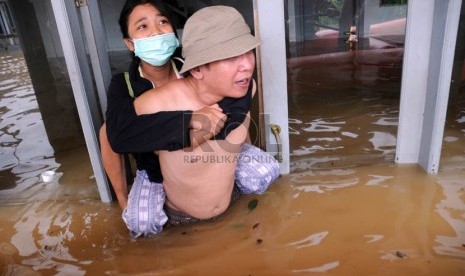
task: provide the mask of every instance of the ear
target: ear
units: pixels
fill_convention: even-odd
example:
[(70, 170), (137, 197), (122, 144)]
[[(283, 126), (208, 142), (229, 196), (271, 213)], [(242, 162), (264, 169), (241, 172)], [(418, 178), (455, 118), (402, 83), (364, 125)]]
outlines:
[(134, 52), (134, 44), (130, 39), (126, 38), (127, 39), (123, 39), (123, 41), (127, 47), (131, 52)]
[(202, 71), (200, 67), (201, 66), (197, 67), (196, 67), (190, 70), (189, 71), (190, 74), (196, 79), (203, 79), (204, 76)]

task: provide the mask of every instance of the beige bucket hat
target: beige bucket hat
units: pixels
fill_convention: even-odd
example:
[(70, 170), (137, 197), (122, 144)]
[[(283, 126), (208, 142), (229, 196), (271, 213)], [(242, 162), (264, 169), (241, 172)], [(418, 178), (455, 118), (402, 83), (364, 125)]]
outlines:
[(182, 52), (185, 62), (180, 73), (184, 73), (194, 68), (211, 62), (238, 56), (247, 52), (259, 46), (260, 42), (257, 38), (252, 35), (249, 27), (242, 16), (236, 9), (226, 6), (211, 6), (199, 10), (192, 15), (186, 22), (183, 33), (182, 42)]

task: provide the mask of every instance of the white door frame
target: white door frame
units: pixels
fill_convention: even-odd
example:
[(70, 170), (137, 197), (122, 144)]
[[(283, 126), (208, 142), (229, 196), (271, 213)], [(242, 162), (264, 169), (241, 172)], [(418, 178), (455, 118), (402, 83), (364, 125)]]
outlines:
[[(275, 154), (280, 162), (281, 174), (288, 174), (290, 170), (290, 162), (288, 120), (287, 66), (286, 63), (286, 48), (284, 8), (284, 0), (254, 0), (255, 27), (256, 33), (261, 42), (257, 55), (259, 63), (258, 65), (259, 85), (261, 88), (261, 98), (263, 105), (263, 126), (265, 130), (266, 151)], [(279, 131), (275, 130), (279, 127)]]

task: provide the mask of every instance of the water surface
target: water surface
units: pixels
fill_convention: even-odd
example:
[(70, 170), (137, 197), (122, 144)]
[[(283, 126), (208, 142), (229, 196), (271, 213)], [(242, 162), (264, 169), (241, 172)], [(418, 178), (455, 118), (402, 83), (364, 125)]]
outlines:
[[(304, 84), (293, 84), (290, 97), (291, 173), (278, 179), (263, 196), (245, 195), (229, 210), (215, 221), (167, 229), (158, 236), (134, 240), (130, 238), (121, 218), (121, 211), (116, 203), (108, 204), (100, 203), (90, 167), (78, 161), (88, 158), (84, 147), (56, 154), (48, 144), (34, 97), (34, 92), (26, 77), (15, 77), (25, 73), (22, 57), (12, 57), (2, 67), (0, 109), (1, 148), (0, 197), (22, 199), (13, 201), (4, 200), (0, 208), (0, 274), (7, 275), (303, 275), (324, 273), (328, 275), (465, 275), (465, 129), (465, 118), (455, 111), (449, 117), (444, 136), (444, 149), (438, 175), (428, 175), (416, 165), (397, 165), (393, 163), (398, 119), (398, 86), (379, 85), (376, 89), (315, 89)], [(40, 176), (45, 171), (55, 171), (54, 181), (45, 183)], [(258, 200), (258, 207), (250, 212), (247, 204), (254, 199)]]

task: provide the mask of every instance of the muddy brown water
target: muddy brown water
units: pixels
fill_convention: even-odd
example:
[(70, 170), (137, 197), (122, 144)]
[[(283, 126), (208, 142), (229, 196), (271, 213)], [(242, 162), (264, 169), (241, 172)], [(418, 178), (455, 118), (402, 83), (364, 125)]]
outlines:
[[(47, 144), (46, 133), (41, 125), (39, 108), (34, 103), (34, 92), (26, 77), (15, 79), (12, 75), (27, 74), (21, 54), (3, 55), (0, 71), (0, 124), (1, 162), (0, 185), (0, 274), (5, 275), (305, 275), (309, 274), (352, 275), (465, 275), (465, 119), (459, 111), (452, 111), (446, 127), (440, 172), (436, 175), (429, 175), (416, 165), (394, 165), (399, 98), (396, 85), (377, 84), (377, 89), (357, 89), (349, 92), (339, 89), (319, 90), (302, 83), (294, 83), (290, 90), (291, 173), (278, 179), (265, 194), (244, 196), (222, 216), (214, 221), (167, 229), (158, 236), (134, 240), (130, 238), (121, 218), (121, 211), (116, 203), (106, 204), (100, 202), (85, 146), (57, 153)], [(47, 171), (56, 172), (50, 182), (43, 182), (42, 174)], [(250, 210), (247, 205), (254, 199), (258, 200), (257, 208)], [(36, 144), (30, 142), (30, 137), (35, 137)]]

